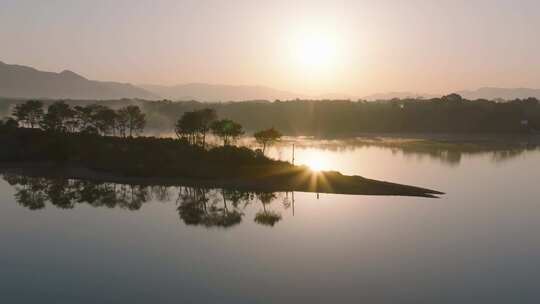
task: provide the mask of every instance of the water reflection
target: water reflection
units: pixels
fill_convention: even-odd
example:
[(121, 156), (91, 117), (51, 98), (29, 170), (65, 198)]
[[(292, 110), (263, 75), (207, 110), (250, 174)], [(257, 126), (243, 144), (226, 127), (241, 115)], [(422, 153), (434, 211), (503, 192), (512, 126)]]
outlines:
[[(297, 151), (296, 158), (299, 164), (307, 165), (316, 171), (325, 170), (334, 170), (336, 165), (326, 158), (328, 152), (336, 153), (347, 152), (355, 152), (365, 148), (379, 148), (389, 150), (394, 154), (401, 154), (408, 158), (435, 160), (450, 166), (458, 166), (466, 156), (487, 156), (494, 163), (500, 163), (514, 159), (528, 152), (540, 151), (540, 134), (480, 134), (408, 134), (391, 136), (391, 134), (355, 137), (340, 139), (318, 139), (311, 137), (300, 136), (296, 137), (286, 136), (279, 142), (269, 147), (267, 155), (273, 158), (288, 161), (292, 161), (292, 145), (296, 145)], [(256, 149), (261, 147), (252, 137), (244, 136), (236, 140), (235, 144)], [(176, 136), (171, 133), (155, 132), (150, 135), (166, 138)], [(220, 145), (220, 140), (210, 135), (208, 141), (210, 146)]]
[(259, 200), (262, 204), (263, 210), (258, 212), (255, 216), (255, 222), (262, 225), (270, 226), (274, 226), (277, 222), (281, 220), (281, 214), (275, 211), (268, 210), (266, 206), (270, 204), (277, 196), (273, 193), (257, 193), (256, 195)]
[[(493, 163), (500, 163), (514, 159), (528, 152), (540, 151), (540, 137), (535, 135), (518, 137), (504, 136), (492, 137), (486, 135), (479, 137), (469, 137), (459, 138), (419, 139), (401, 138), (367, 137), (336, 140), (318, 140), (307, 138), (287, 138), (273, 147), (269, 156), (285, 160), (290, 160), (292, 156), (292, 144), (297, 148), (296, 158), (300, 163), (327, 170), (336, 167), (329, 160), (324, 158), (324, 152), (338, 153), (347, 152), (357, 152), (362, 149), (374, 147), (389, 150), (395, 155), (401, 154), (408, 158), (414, 158), (418, 159), (427, 158), (452, 166), (460, 165), (464, 157), (475, 156), (487, 156)], [(251, 147), (256, 147), (253, 143), (245, 140), (245, 144)]]
[(253, 192), (225, 189), (211, 189), (195, 187), (173, 186), (150, 186), (122, 184), (55, 178), (32, 177), (13, 174), (4, 174), (3, 179), (9, 183), (15, 190), (14, 198), (17, 203), (30, 210), (38, 210), (46, 208), (47, 204), (63, 209), (71, 209), (80, 204), (86, 204), (95, 207), (117, 208), (134, 211), (140, 209), (146, 203), (151, 201), (168, 202), (175, 202), (179, 218), (186, 225), (194, 226), (227, 228), (240, 224), (245, 216), (247, 207), (251, 205), (261, 204), (260, 209), (255, 215), (254, 220), (258, 224), (272, 227), (283, 218), (280, 211), (273, 210), (271, 204), (281, 202), (283, 210), (294, 206), (294, 194), (291, 201), (288, 193)]

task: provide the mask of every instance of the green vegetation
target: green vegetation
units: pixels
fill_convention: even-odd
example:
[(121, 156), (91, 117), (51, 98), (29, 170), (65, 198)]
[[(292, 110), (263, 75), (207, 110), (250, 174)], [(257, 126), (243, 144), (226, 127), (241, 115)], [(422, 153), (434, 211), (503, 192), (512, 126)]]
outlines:
[(262, 151), (264, 155), (266, 148), (266, 147), (280, 140), (283, 135), (278, 131), (272, 127), (272, 128), (260, 131), (255, 133), (254, 137), (258, 143), (262, 145)]
[(229, 119), (222, 119), (224, 120), (219, 120), (212, 123), (211, 128), (213, 134), (223, 140), (224, 145), (229, 145), (233, 141), (234, 141), (239, 137), (244, 134), (243, 128), (240, 124), (233, 121)]

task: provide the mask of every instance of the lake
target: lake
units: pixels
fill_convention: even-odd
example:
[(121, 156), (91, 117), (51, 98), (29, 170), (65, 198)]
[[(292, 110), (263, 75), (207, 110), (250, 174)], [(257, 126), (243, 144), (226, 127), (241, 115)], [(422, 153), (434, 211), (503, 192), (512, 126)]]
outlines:
[(538, 303), (540, 275), (540, 203), (540, 148), (524, 140), (509, 146), (480, 148), (467, 145), (450, 147), (389, 144), (369, 144), (347, 141), (318, 141), (306, 139), (291, 139), (266, 151), (271, 157), (292, 160), (292, 143), (295, 142), (295, 163), (308, 165), (315, 170), (336, 170), (342, 173), (436, 189), (447, 193), (439, 198), (334, 195), (309, 193), (252, 193), (180, 187), (144, 187), (65, 180), (51, 180), (8, 175), (0, 180), (0, 270), (0, 303), (346, 303)]

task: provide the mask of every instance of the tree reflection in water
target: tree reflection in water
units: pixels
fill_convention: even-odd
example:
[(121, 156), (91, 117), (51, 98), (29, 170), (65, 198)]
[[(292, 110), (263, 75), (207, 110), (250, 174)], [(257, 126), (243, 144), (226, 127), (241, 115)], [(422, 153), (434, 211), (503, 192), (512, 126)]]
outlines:
[(188, 225), (201, 225), (207, 227), (230, 227), (240, 223), (244, 213), (233, 204), (228, 206), (224, 190), (221, 190), (222, 200), (218, 195), (218, 191), (214, 191), (202, 188), (186, 187), (180, 187), (177, 201), (180, 218)]
[(277, 212), (271, 210), (267, 210), (266, 205), (270, 204), (274, 200), (278, 197), (273, 193), (261, 192), (263, 193), (256, 193), (257, 197), (262, 204), (263, 210), (258, 212), (255, 217), (254, 221), (259, 224), (273, 227), (277, 222), (281, 220), (281, 215)]
[(287, 209), (291, 207), (289, 196), (270, 192), (254, 192), (226, 189), (211, 189), (196, 187), (174, 186), (151, 186), (120, 184), (69, 179), (34, 177), (12, 174), (4, 174), (3, 177), (15, 190), (14, 198), (17, 203), (31, 210), (37, 210), (45, 208), (47, 204), (63, 209), (71, 209), (81, 204), (87, 204), (94, 207), (119, 208), (127, 210), (139, 210), (146, 203), (150, 201), (169, 202), (176, 198), (176, 209), (182, 222), (194, 226), (228, 228), (240, 224), (246, 213), (246, 208), (253, 203), (259, 201), (262, 205), (262, 209), (255, 214), (254, 223), (272, 227), (283, 218), (278, 211), (271, 210), (270, 205), (281, 197), (283, 209)]

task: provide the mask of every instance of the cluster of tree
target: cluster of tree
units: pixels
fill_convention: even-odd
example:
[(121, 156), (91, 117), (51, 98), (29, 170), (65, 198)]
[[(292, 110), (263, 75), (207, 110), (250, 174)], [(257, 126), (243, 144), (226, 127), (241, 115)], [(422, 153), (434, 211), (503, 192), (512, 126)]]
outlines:
[(89, 134), (118, 135), (123, 137), (136, 135), (141, 133), (144, 129), (146, 122), (145, 115), (137, 105), (129, 105), (116, 110), (110, 108), (103, 105), (95, 104), (91, 104), (83, 106), (72, 106), (63, 101), (58, 101), (49, 105), (45, 112), (43, 102), (36, 100), (30, 100), (23, 103), (17, 104), (14, 108), (12, 114), (19, 126), (30, 128), (40, 128), (46, 131), (69, 133), (79, 132)]
[[(99, 101), (99, 104), (115, 109), (132, 105), (139, 105), (146, 116), (148, 130), (170, 131), (182, 114), (209, 108), (215, 110), (218, 116), (225, 117), (242, 125), (247, 132), (253, 132), (274, 126), (286, 135), (299, 135), (329, 137), (338, 137), (355, 136), (361, 133), (379, 132), (383, 133), (400, 132), (460, 133), (487, 132), (491, 133), (506, 132), (527, 132), (540, 129), (540, 102), (535, 98), (510, 100), (505, 102), (485, 100), (467, 100), (456, 94), (452, 94), (440, 98), (426, 99), (402, 99), (384, 100), (369, 102), (361, 100), (356, 101), (342, 100), (299, 100), (266, 102), (260, 101), (220, 103), (204, 103), (193, 101), (177, 102), (167, 101), (117, 100)], [(9, 109), (21, 100), (2, 100), (1, 101), (4, 109), (10, 103)], [(73, 105), (89, 105), (97, 101), (65, 101)], [(53, 101), (44, 101), (47, 105)]]
[[(259, 211), (255, 214), (254, 221), (260, 225), (273, 226), (282, 219), (281, 214), (276, 211), (270, 210), (266, 207), (278, 199), (278, 195), (273, 192), (254, 192), (226, 189), (219, 189), (211, 190), (203, 188), (183, 187), (179, 192), (178, 207), (177, 209), (182, 220), (188, 225), (199, 225), (207, 227), (230, 227), (240, 223), (245, 214), (244, 209), (254, 201), (259, 201), (262, 205), (263, 209)], [(282, 202), (285, 209), (291, 206), (287, 196), (284, 196)]]
[(84, 203), (96, 207), (119, 208), (130, 210), (139, 210), (143, 204), (152, 199), (162, 200), (166, 187), (157, 186), (149, 187), (145, 186), (107, 183), (59, 178), (28, 177), (28, 176), (9, 174), (4, 174), (2, 178), (15, 188), (15, 200), (21, 205), (31, 210), (45, 209), (47, 202), (61, 209), (72, 209), (78, 204)]
[[(181, 220), (187, 225), (203, 226), (208, 228), (215, 227), (227, 228), (239, 224), (245, 214), (244, 210), (255, 201), (260, 201), (262, 205), (262, 210), (256, 213), (254, 221), (259, 224), (273, 227), (281, 218), (280, 212), (269, 210), (266, 206), (277, 200), (278, 194), (271, 192), (253, 192), (225, 189), (209, 189), (196, 187), (170, 186), (144, 186), (64, 179), (58, 178), (29, 177), (21, 175), (4, 174), (2, 178), (15, 188), (14, 197), (17, 203), (31, 210), (45, 209), (48, 203), (62, 209), (73, 209), (79, 204), (88, 204), (94, 207), (119, 208), (129, 210), (138, 210), (146, 203), (152, 200), (163, 202), (169, 202), (176, 196), (177, 211)], [(287, 195), (282, 202), (285, 209), (291, 207)]]
[(185, 112), (209, 108), (214, 109), (219, 116), (227, 117), (239, 123), (248, 131), (252, 132), (273, 126), (287, 135), (298, 135), (328, 137), (344, 137), (367, 133), (427, 132), (432, 133), (528, 132), (532, 130), (540, 130), (540, 103), (534, 98), (501, 102), (485, 100), (467, 100), (456, 94), (427, 100), (417, 99), (398, 99), (369, 102), (365, 101), (331, 100), (303, 100), (264, 102), (208, 103), (190, 102), (178, 102), (162, 101), (141, 103), (144, 113), (160, 119), (149, 121), (149, 127), (167, 129), (169, 123)]
[(99, 136), (83, 133), (49, 132), (36, 128), (16, 128), (11, 132), (0, 132), (0, 161), (65, 162), (91, 169), (120, 175), (140, 177), (187, 178), (226, 178), (232, 176), (240, 178), (254, 176), (279, 170), (283, 171), (292, 165), (287, 163), (272, 160), (257, 152), (245, 147), (238, 147), (229, 145), (205, 148), (199, 145), (192, 145), (186, 141), (169, 138), (142, 137), (124, 138), (113, 136)]
[[(218, 120), (218, 115), (214, 109), (204, 108), (204, 109), (185, 112), (177, 121), (175, 125), (175, 132), (178, 138), (184, 139), (189, 143), (193, 145), (201, 145), (204, 149), (206, 142), (206, 136), (210, 131), (214, 136), (218, 137), (222, 140), (224, 145), (229, 145), (239, 137), (245, 133), (241, 124), (229, 119), (224, 119)], [(255, 140), (262, 145), (263, 154), (267, 146), (279, 140), (283, 136), (280, 132), (273, 128), (254, 133)]]
[(186, 139), (189, 143), (194, 145), (201, 144), (204, 148), (206, 141), (206, 136), (213, 124), (217, 119), (217, 115), (215, 110), (209, 109), (204, 109), (202, 110), (185, 112), (180, 119), (178, 119), (175, 125), (175, 132), (178, 138), (182, 138)]
[(223, 140), (224, 145), (228, 145), (240, 136), (244, 134), (243, 128), (240, 124), (228, 119), (223, 119), (219, 120), (215, 110), (207, 108), (206, 109), (185, 112), (180, 119), (178, 119), (175, 125), (175, 132), (178, 137), (185, 139), (191, 144), (196, 145), (201, 144), (204, 148), (206, 141), (206, 134), (210, 131), (216, 136)]

